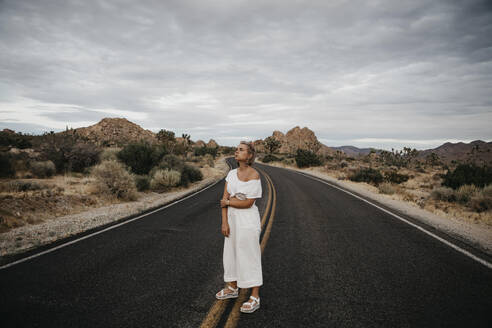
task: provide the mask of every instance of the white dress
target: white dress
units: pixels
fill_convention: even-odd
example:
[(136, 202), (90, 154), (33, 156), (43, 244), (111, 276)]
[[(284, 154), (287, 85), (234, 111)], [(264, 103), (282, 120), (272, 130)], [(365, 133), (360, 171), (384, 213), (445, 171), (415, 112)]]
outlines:
[[(242, 209), (228, 206), (228, 221), (230, 229), (229, 237), (225, 237), (223, 254), (224, 276), (224, 282), (237, 281), (238, 288), (248, 288), (262, 285), (261, 251), (259, 241), (261, 229), (261, 221), (259, 211), (255, 203), (251, 207)], [(248, 198), (261, 198), (262, 194), (261, 179), (255, 179), (244, 182), (240, 180), (237, 175), (237, 169), (230, 170), (226, 178), (227, 184), (227, 190), (231, 198), (234, 196), (241, 198), (241, 192)]]

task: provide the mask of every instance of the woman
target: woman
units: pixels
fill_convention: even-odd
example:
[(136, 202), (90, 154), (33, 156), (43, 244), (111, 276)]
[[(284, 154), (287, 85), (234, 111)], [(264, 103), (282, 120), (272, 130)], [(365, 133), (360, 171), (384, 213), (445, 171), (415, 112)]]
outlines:
[(254, 201), (262, 196), (262, 190), (260, 177), (257, 171), (251, 167), (256, 155), (252, 142), (241, 141), (235, 152), (235, 158), (239, 165), (236, 169), (230, 170), (226, 178), (223, 198), (220, 202), (222, 209), (222, 233), (225, 237), (223, 254), (224, 278), (227, 286), (216, 294), (217, 299), (238, 298), (238, 288), (252, 288), (250, 299), (241, 306), (240, 312), (251, 313), (257, 310), (260, 306), (259, 289), (262, 284), (261, 251), (259, 241), (261, 229), (261, 221), (258, 209)]

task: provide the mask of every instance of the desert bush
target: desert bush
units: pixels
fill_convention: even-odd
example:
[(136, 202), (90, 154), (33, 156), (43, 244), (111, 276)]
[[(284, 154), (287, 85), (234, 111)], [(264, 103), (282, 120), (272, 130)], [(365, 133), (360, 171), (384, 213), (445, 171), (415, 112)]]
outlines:
[(215, 165), (214, 158), (211, 154), (207, 154), (204, 156), (204, 160), (206, 164), (210, 167), (214, 167)]
[(463, 204), (467, 204), (471, 199), (471, 198), (479, 192), (479, 188), (478, 188), (474, 185), (462, 185), (454, 192), (455, 194), (456, 201), (457, 201)]
[(301, 149), (297, 149), (297, 150), (295, 158), (296, 163), (299, 168), (313, 166), (318, 166), (322, 165), (320, 158), (314, 153), (308, 150)]
[(175, 170), (162, 169), (155, 171), (155, 172), (150, 182), (150, 188), (153, 190), (160, 191), (168, 189), (170, 187), (176, 186), (180, 183), (181, 177), (181, 173)]
[(172, 154), (168, 154), (164, 156), (163, 156), (161, 160), (157, 166), (157, 169), (162, 169), (175, 170), (179, 172), (181, 172), (182, 171), (185, 164), (183, 159), (178, 156)]
[(45, 178), (53, 176), (56, 172), (56, 168), (53, 162), (48, 160), (49, 161), (33, 161), (29, 162), (30, 170), (36, 177), (41, 178)]
[(119, 148), (106, 148), (101, 151), (99, 158), (102, 163), (102, 161), (113, 160), (118, 160), (118, 159), (117, 155), (120, 150)]
[(195, 147), (194, 150), (194, 155), (197, 156), (203, 156), (207, 154), (209, 154), (213, 156), (214, 159), (217, 155), (218, 149), (217, 147)]
[(390, 183), (386, 182), (382, 182), (384, 183), (379, 184), (378, 189), (380, 193), (387, 194), (394, 194), (396, 191), (395, 187)]
[(136, 174), (148, 174), (153, 167), (158, 164), (161, 159), (168, 152), (162, 145), (160, 146), (151, 145), (147, 143), (134, 143), (126, 146), (117, 154), (118, 159), (126, 165), (130, 167), (132, 172)]
[(271, 154), (269, 154), (265, 155), (262, 159), (262, 162), (267, 163), (277, 161), (281, 161), (282, 159), (282, 158), (275, 156)]
[(430, 195), (432, 199), (446, 201), (450, 202), (454, 202), (456, 199), (456, 197), (453, 189), (448, 187), (437, 187), (432, 190)]
[(384, 180), (391, 183), (399, 184), (405, 182), (409, 179), (409, 176), (405, 174), (400, 174), (395, 171), (391, 171), (389, 172), (384, 174)]
[(55, 164), (56, 170), (60, 173), (69, 171), (82, 172), (86, 168), (99, 163), (100, 148), (76, 133), (71, 131), (57, 134), (53, 133), (48, 134), (46, 133), (37, 140), (40, 144), (41, 160), (50, 160)]
[(14, 167), (12, 163), (11, 157), (8, 153), (0, 152), (0, 178), (4, 178), (11, 177), (15, 175), (15, 171)]
[(133, 177), (121, 163), (113, 160), (104, 161), (93, 168), (91, 174), (95, 179), (98, 190), (103, 193), (115, 196), (118, 198), (126, 200), (135, 200), (137, 197), (135, 181)]
[(9, 147), (13, 147), (21, 149), (29, 148), (33, 147), (31, 142), (32, 136), (28, 135), (24, 135), (20, 132), (16, 133), (5, 130), (0, 132), (0, 148), (8, 150)]
[(491, 183), (492, 183), (492, 167), (484, 166), (477, 166), (474, 164), (459, 164), (453, 171), (449, 170), (447, 172), (443, 177), (442, 185), (456, 189), (463, 185), (472, 184), (478, 187), (483, 187)]
[(13, 180), (7, 182), (0, 185), (0, 191), (7, 192), (20, 192), (31, 191), (40, 190), (48, 188), (51, 188), (51, 186), (32, 181)]
[(282, 161), (283, 164), (288, 165), (292, 165), (292, 167), (295, 163), (295, 159), (291, 158), (284, 158)]
[(183, 186), (188, 186), (189, 183), (192, 182), (198, 181), (203, 179), (203, 175), (199, 169), (193, 166), (185, 164), (181, 172), (181, 177), (180, 182), (179, 184)]
[(377, 185), (382, 182), (383, 182), (383, 176), (378, 170), (371, 168), (360, 168), (350, 175), (349, 178), (352, 181), (369, 183)]
[(150, 189), (150, 180), (149, 176), (145, 175), (138, 175), (136, 176), (135, 177), (135, 183), (138, 191), (145, 191)]
[(348, 166), (348, 165), (347, 161), (343, 160), (340, 162), (340, 168), (344, 168)]
[(487, 211), (492, 209), (492, 185), (488, 185), (488, 186), (484, 188), (478, 192), (473, 196), (471, 198), (468, 204), (472, 209), (478, 212), (480, 212)]

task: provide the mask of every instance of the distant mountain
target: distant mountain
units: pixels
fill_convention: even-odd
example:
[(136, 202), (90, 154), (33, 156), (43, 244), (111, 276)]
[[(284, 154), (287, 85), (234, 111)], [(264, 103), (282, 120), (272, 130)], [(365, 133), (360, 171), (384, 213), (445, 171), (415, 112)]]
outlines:
[(481, 140), (476, 140), (469, 143), (457, 142), (459, 143), (453, 143), (447, 142), (437, 148), (420, 151), (417, 158), (423, 159), (430, 154), (434, 153), (439, 156), (440, 160), (445, 163), (451, 163), (451, 161), (462, 162), (460, 163), (472, 162), (481, 165), (485, 164), (492, 165), (492, 142), (485, 142)]
[[(346, 146), (342, 146), (336, 147), (330, 146), (331, 149), (335, 150), (339, 150), (345, 153), (346, 155), (351, 156), (356, 156), (365, 155), (369, 154), (372, 148), (358, 148), (354, 146), (350, 146), (348, 145)], [(380, 154), (381, 150), (375, 148), (376, 153)]]

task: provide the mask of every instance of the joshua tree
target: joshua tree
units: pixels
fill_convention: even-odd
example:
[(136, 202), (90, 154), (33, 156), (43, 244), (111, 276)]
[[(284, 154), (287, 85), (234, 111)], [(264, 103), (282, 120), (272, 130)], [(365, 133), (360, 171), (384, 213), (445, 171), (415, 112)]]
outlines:
[(265, 147), (271, 154), (277, 151), (281, 146), (281, 142), (276, 139), (272, 136), (268, 136), (264, 141)]

